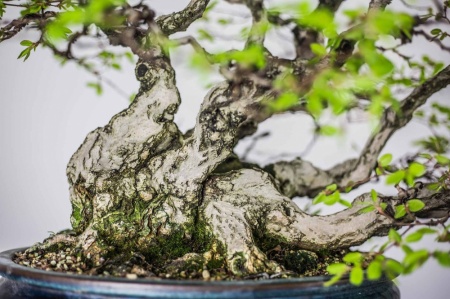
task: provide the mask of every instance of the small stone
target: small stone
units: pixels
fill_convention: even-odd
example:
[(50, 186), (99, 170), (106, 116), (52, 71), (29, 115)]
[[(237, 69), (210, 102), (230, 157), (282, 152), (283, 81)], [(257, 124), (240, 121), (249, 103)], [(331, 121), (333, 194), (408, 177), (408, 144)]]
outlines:
[(53, 266), (57, 266), (55, 265), (57, 264), (55, 260), (53, 260), (49, 263)]
[(126, 275), (127, 280), (128, 279), (137, 279), (138, 277), (136, 274), (128, 273)]
[(202, 275), (203, 279), (207, 280), (207, 278), (208, 280), (211, 276), (209, 271), (205, 269), (205, 270), (202, 271)]

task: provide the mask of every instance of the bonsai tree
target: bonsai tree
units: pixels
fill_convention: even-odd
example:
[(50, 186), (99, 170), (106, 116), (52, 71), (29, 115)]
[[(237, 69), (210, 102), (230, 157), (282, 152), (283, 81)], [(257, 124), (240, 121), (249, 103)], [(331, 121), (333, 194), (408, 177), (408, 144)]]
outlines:
[[(128, 108), (112, 117), (108, 124), (91, 132), (70, 159), (67, 169), (70, 192), (72, 230), (57, 233), (17, 257), (17, 262), (35, 267), (73, 272), (124, 276), (131, 271), (140, 276), (155, 274), (166, 277), (209, 277), (210, 273), (225, 277), (243, 277), (265, 273), (272, 275), (294, 275), (334, 274), (331, 284), (348, 272), (354, 285), (363, 282), (366, 267), (368, 279), (378, 279), (383, 274), (393, 277), (402, 273), (410, 273), (430, 258), (435, 258), (443, 266), (450, 266), (450, 252), (434, 250), (413, 250), (409, 244), (428, 234), (435, 235), (438, 241), (449, 242), (447, 223), (450, 209), (450, 193), (448, 189), (449, 142), (445, 134), (450, 122), (450, 107), (437, 103), (425, 111), (420, 110), (430, 97), (450, 84), (450, 67), (429, 57), (410, 57), (402, 53), (403, 45), (414, 44), (420, 36), (447, 52), (445, 24), (449, 22), (447, 1), (410, 14), (388, 10), (391, 1), (372, 0), (366, 8), (340, 11), (341, 1), (320, 0), (316, 6), (304, 1), (268, 8), (262, 0), (192, 0), (183, 10), (159, 17), (145, 1), (102, 0), (95, 1), (39, 0), (26, 2), (1, 0), (0, 14), (21, 13), (0, 28), (0, 42), (13, 38), (24, 28), (39, 32), (39, 39), (19, 41), (24, 48), (18, 57), (25, 60), (39, 47), (49, 48), (62, 63), (75, 63), (100, 79), (99, 65), (119, 69), (118, 56), (137, 57), (135, 74), (141, 86)], [(373, 124), (373, 130), (359, 156), (322, 169), (301, 158), (264, 165), (253, 164), (233, 152), (238, 141), (255, 133), (259, 124), (279, 113), (301, 113), (312, 118), (317, 126), (314, 135), (339, 135), (340, 129), (326, 123), (324, 114), (340, 116), (361, 110)], [(181, 101), (170, 56), (184, 54), (175, 50), (184, 46), (192, 47), (196, 54), (189, 58), (201, 77), (219, 72), (224, 79), (206, 94), (192, 129), (181, 133), (173, 120)], [(213, 15), (222, 2), (242, 6), (251, 16), (251, 24), (238, 33), (245, 39), (241, 48), (207, 51), (204, 46), (215, 39), (214, 26), (223, 26), (233, 32), (234, 19), (223, 19)], [(391, 154), (380, 155), (388, 140), (415, 117), (427, 122), (434, 132), (418, 142), (417, 153), (394, 161)], [(294, 52), (286, 57), (272, 55), (266, 40), (274, 28), (287, 30)], [(373, 190), (347, 202), (342, 195), (367, 183), (382, 180), (396, 191), (391, 196)], [(311, 204), (344, 205), (343, 211), (324, 216), (313, 213), (314, 208), (301, 209), (291, 200), (298, 196), (311, 198)], [(388, 236), (384, 245), (366, 253), (348, 250), (375, 236)], [(95, 54), (77, 51), (77, 43), (96, 40), (129, 52), (122, 53), (107, 47), (94, 48)], [(402, 262), (386, 259), (382, 254), (396, 245), (406, 253)], [(74, 265), (60, 264), (61, 251), (80, 257)], [(183, 33), (195, 22), (202, 26), (192, 35)], [(100, 93), (103, 87), (98, 82), (89, 84)], [(335, 15), (346, 16), (343, 25), (335, 20)], [(395, 65), (389, 55), (395, 55), (402, 62)]]

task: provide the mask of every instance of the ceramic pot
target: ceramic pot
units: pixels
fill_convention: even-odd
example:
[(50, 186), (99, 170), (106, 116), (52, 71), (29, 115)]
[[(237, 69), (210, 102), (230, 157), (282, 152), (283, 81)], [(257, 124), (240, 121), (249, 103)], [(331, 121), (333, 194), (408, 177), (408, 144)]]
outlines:
[(237, 299), (246, 298), (333, 298), (349, 299), (353, 298), (376, 299), (384, 298), (389, 299), (396, 299), (401, 297), (398, 289), (389, 279), (383, 279), (376, 281), (366, 281), (360, 286), (356, 287), (350, 284), (347, 278), (330, 287), (323, 287), (323, 282), (330, 278), (325, 276), (296, 279), (250, 280), (240, 281), (222, 281), (218, 282), (144, 279), (129, 280), (124, 278), (102, 277), (96, 277), (84, 275), (74, 275), (34, 269), (16, 264), (11, 260), (15, 252), (24, 250), (26, 248), (19, 248), (0, 253), (0, 298), (4, 299), (17, 298), (125, 298), (185, 298), (206, 299), (229, 298)]

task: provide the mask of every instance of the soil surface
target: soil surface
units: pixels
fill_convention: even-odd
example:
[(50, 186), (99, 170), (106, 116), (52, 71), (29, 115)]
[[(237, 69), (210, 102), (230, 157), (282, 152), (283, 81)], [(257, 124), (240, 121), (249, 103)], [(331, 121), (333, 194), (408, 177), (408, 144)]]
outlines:
[(120, 256), (106, 258), (94, 263), (89, 255), (84, 255), (80, 249), (62, 244), (44, 250), (38, 246), (33, 246), (23, 252), (18, 252), (13, 259), (15, 263), (32, 268), (70, 274), (79, 274), (108, 277), (109, 276), (133, 279), (187, 279), (213, 281), (232, 280), (289, 278), (328, 275), (326, 269), (329, 264), (340, 262), (347, 251), (334, 252), (325, 254), (315, 253), (299, 250), (285, 250), (278, 246), (266, 253), (269, 258), (281, 264), (287, 270), (277, 273), (261, 273), (244, 276), (237, 276), (228, 271), (224, 265), (217, 264), (213, 265), (203, 262), (201, 254), (191, 254), (188, 264), (185, 260), (186, 256), (167, 263), (162, 267), (155, 266), (142, 255), (138, 253), (133, 254), (125, 260)]

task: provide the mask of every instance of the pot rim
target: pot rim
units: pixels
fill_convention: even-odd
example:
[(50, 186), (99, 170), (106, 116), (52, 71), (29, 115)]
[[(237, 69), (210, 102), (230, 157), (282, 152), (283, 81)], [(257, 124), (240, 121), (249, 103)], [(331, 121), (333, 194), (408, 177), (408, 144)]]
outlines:
[[(142, 278), (131, 279), (116, 277), (105, 277), (63, 273), (36, 269), (14, 263), (12, 259), (15, 253), (27, 249), (28, 247), (10, 249), (0, 253), (0, 275), (12, 281), (34, 287), (74, 292), (93, 292), (99, 294), (124, 294), (128, 296), (140, 296), (152, 294), (164, 298), (167, 293), (178, 293), (182, 295), (191, 294), (201, 294), (238, 293), (267, 292), (306, 289), (318, 289), (323, 288), (323, 283), (329, 280), (332, 276), (319, 276), (302, 278), (251, 280), (219, 281), (185, 280), (155, 279)], [(347, 275), (329, 289), (337, 288), (350, 284)], [(386, 283), (387, 278), (383, 278), (378, 281), (371, 281), (370, 284)]]

